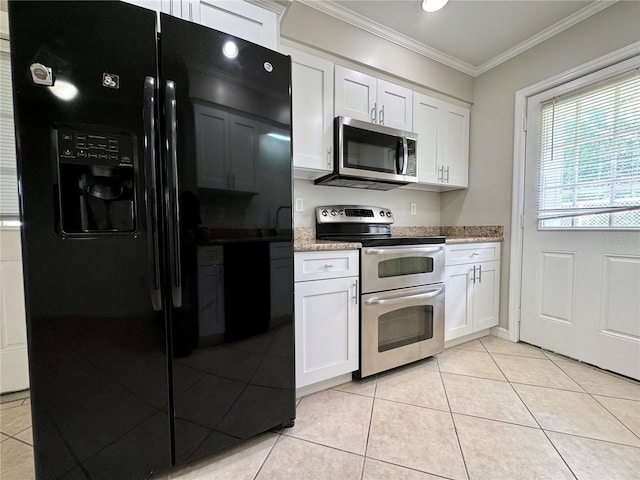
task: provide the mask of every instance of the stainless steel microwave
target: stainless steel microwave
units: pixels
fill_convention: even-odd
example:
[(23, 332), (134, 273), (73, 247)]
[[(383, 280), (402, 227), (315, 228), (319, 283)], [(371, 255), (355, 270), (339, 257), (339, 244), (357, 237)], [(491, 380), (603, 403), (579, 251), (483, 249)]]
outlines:
[(333, 172), (316, 180), (314, 184), (383, 190), (388, 190), (417, 181), (416, 148), (418, 134), (340, 116), (334, 119), (334, 159)]

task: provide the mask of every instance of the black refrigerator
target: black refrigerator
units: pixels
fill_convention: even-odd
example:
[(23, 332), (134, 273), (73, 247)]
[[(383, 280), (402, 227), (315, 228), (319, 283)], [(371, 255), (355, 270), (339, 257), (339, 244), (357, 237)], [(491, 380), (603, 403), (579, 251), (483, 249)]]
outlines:
[(265, 431), (293, 424), (295, 414), (291, 144), (291, 58), (212, 29), (121, 2), (9, 1), (9, 15), (35, 458), (37, 479), (141, 479), (223, 449)]

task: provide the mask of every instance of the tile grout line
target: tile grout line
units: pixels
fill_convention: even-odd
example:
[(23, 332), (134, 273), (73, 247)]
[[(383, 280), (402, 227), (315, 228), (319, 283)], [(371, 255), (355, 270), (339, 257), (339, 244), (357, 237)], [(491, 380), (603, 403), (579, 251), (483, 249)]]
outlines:
[(362, 468), (360, 479), (364, 480), (364, 472), (367, 456), (368, 446), (371, 432), (371, 428), (374, 410), (377, 399), (376, 395), (377, 391), (379, 377), (376, 373), (373, 395), (373, 402), (372, 400), (370, 415), (366, 441), (365, 444), (363, 465)]
[(277, 437), (266, 456), (265, 457), (258, 470), (255, 474), (252, 480), (256, 480), (263, 468), (270, 456), (272, 452), (276, 445), (284, 435), (283, 433), (276, 433)]
[(434, 356), (438, 367), (438, 371), (449, 410), (449, 414), (451, 419), (461, 455), (467, 479), (471, 478), (467, 464), (464, 452), (458, 432), (458, 428), (455, 421), (448, 396), (445, 384), (442, 375), (443, 372), (441, 371), (438, 357)]
[(543, 429), (538, 420), (524, 400), (517, 391), (514, 387), (512, 383), (505, 374), (495, 360), (491, 357), (494, 362), (503, 375), (504, 375), (513, 391), (525, 407), (538, 426), (538, 428), (542, 433), (565, 465), (576, 480), (578, 477), (574, 472), (569, 465), (567, 461), (557, 448), (556, 446), (549, 437), (546, 431)]

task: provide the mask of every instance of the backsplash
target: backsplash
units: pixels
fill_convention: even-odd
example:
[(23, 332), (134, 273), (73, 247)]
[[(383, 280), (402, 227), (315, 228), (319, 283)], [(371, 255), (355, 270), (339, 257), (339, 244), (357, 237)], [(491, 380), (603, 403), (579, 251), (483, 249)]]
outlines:
[[(396, 227), (392, 226), (392, 234), (400, 236), (433, 236), (442, 235), (451, 238), (498, 238), (502, 239), (504, 235), (504, 227), (500, 225), (482, 225), (478, 226), (410, 226)], [(294, 230), (294, 242), (303, 242), (311, 240), (315, 240), (315, 227), (296, 227)]]

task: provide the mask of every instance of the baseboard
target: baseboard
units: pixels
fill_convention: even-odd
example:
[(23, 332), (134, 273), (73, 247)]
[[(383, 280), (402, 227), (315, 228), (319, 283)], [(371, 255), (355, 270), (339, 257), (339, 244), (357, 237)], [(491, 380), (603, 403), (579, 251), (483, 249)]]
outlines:
[(501, 327), (493, 327), (491, 330), (491, 335), (501, 338), (506, 340), (513, 341), (510, 336), (509, 331), (508, 329)]
[(304, 396), (308, 395), (346, 383), (352, 381), (352, 373), (348, 373), (335, 377), (313, 384), (302, 387), (296, 389), (296, 398), (300, 398)]

